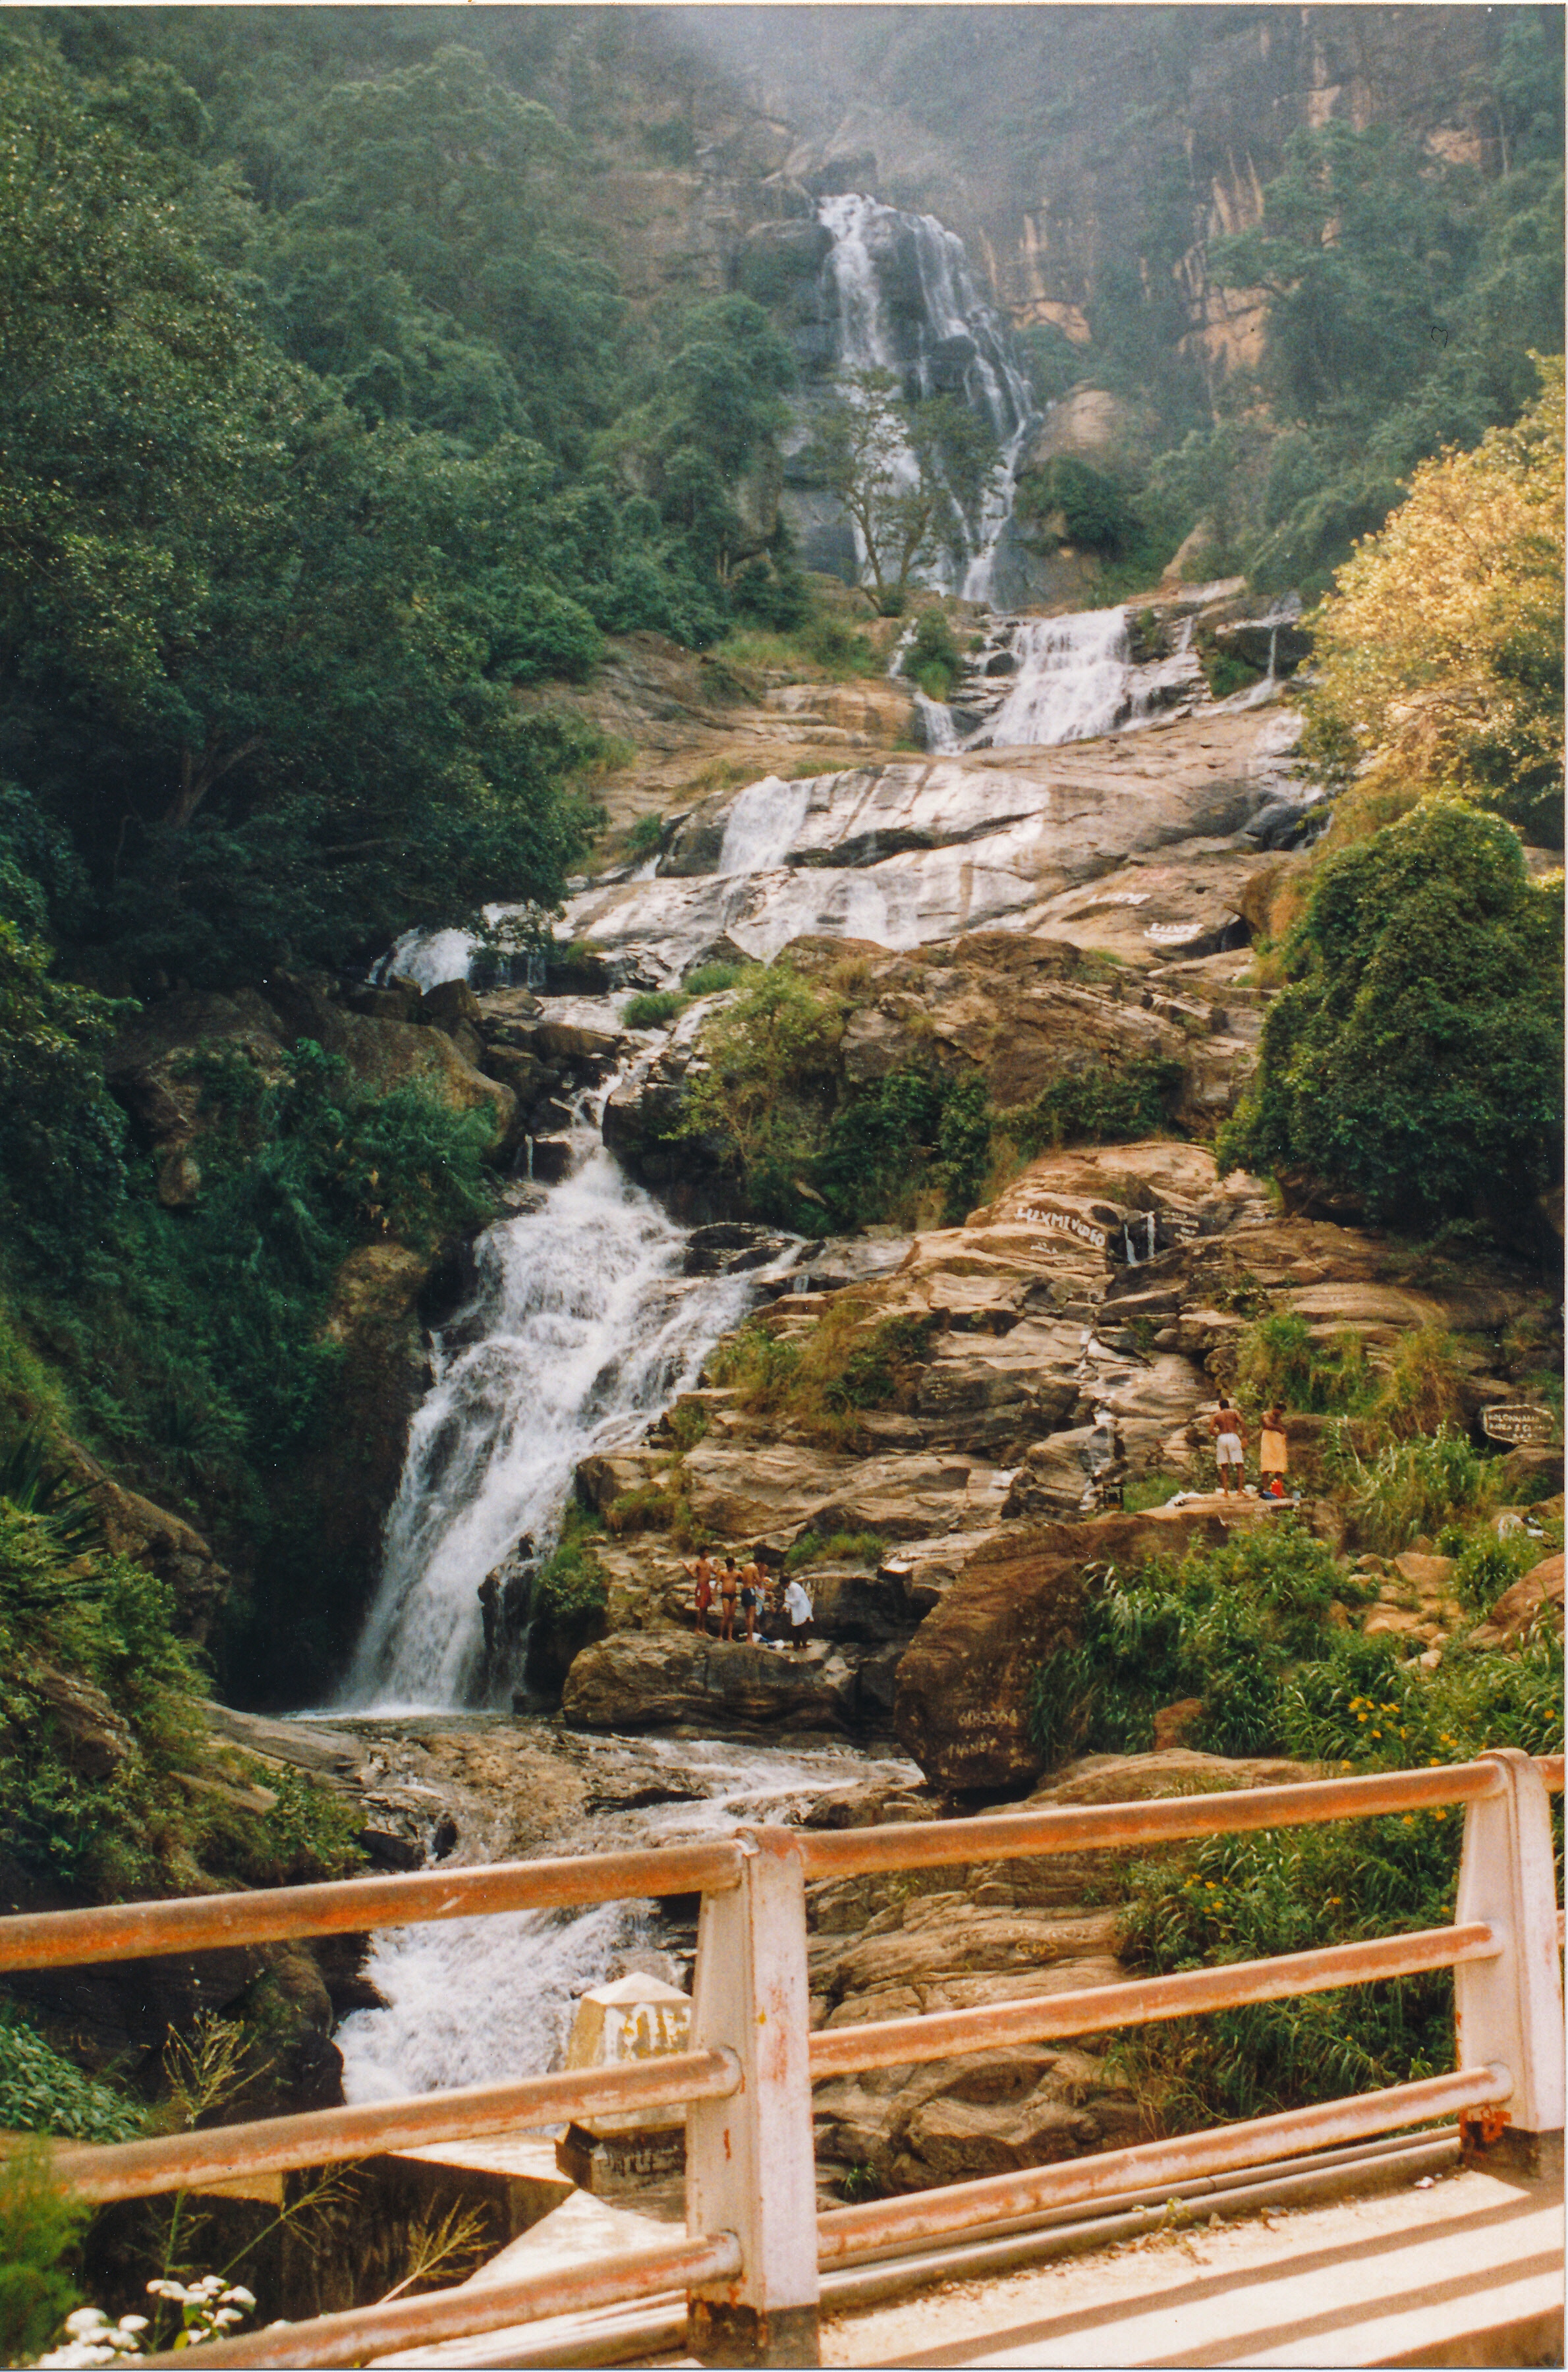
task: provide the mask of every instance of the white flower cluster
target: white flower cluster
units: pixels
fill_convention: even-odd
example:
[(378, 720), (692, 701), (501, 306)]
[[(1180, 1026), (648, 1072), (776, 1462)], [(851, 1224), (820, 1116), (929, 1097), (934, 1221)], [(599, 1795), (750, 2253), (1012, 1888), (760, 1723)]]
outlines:
[(100, 2308), (85, 2308), (73, 2312), (64, 2323), (68, 2342), (36, 2360), (41, 2367), (71, 2367), (110, 2364), (142, 2352), (142, 2334), (148, 2327), (148, 2317), (131, 2315), (111, 2325)]
[[(148, 2295), (180, 2307), (182, 2326), (175, 2341), (176, 2348), (186, 2348), (223, 2336), (255, 2308), (255, 2296), (243, 2286), (227, 2285), (220, 2274), (209, 2274), (188, 2285), (168, 2278), (148, 2281)], [(73, 2312), (64, 2322), (67, 2343), (38, 2359), (39, 2372), (54, 2372), (54, 2368), (108, 2365), (143, 2354), (149, 2318), (129, 2314), (111, 2325), (101, 2308), (85, 2308)]]

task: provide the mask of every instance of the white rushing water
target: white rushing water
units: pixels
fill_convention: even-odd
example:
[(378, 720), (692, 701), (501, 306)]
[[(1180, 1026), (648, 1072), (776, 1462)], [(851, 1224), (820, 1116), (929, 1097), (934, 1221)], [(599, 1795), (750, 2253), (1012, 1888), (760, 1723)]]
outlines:
[(788, 783), (773, 774), (742, 789), (733, 803), (727, 816), (717, 867), (718, 876), (728, 878), (747, 876), (782, 866), (804, 822), (812, 792), (809, 779)]
[(1128, 722), (1132, 711), (1126, 611), (1115, 609), (1019, 622), (1012, 643), (1018, 668), (1002, 706), (989, 725), (985, 737), (993, 747), (1040, 747), (1103, 735)]
[[(335, 2036), (343, 2057), (345, 2097), (352, 2105), (476, 2082), (497, 2082), (547, 2071), (562, 2061), (575, 1999), (610, 1973), (619, 1954), (647, 1938), (654, 1913), (646, 1903), (599, 1905), (577, 1913), (514, 1913), (379, 1932), (365, 1971), (386, 1998), (387, 2007), (353, 2013)], [(675, 1843), (731, 1831), (744, 1820), (777, 1820), (825, 1790), (873, 1773), (901, 1785), (917, 1785), (922, 1775), (912, 1762), (872, 1759), (851, 1748), (777, 1749), (703, 1741), (638, 1741), (638, 1753), (706, 1786), (706, 1798), (638, 1814), (638, 1837), (645, 1843)], [(597, 1836), (590, 1831), (576, 1848), (591, 1852)]]
[[(985, 421), (998, 443), (999, 465), (975, 517), (965, 518), (962, 559), (943, 552), (913, 572), (916, 579), (981, 602), (991, 599), (997, 543), (1011, 516), (1016, 467), (1038, 415), (1029, 384), (1016, 360), (1005, 324), (975, 290), (962, 240), (935, 218), (889, 207), (862, 193), (845, 193), (819, 201), (819, 218), (834, 238), (825, 268), (836, 299), (838, 371), (845, 382), (871, 370), (891, 371), (907, 392), (926, 401), (940, 394), (958, 395)], [(920, 310), (901, 307), (896, 322), (887, 303), (884, 281), (889, 274), (920, 286)], [(913, 489), (920, 476), (912, 454), (902, 445), (892, 454), (892, 471), (901, 490)]]
[(482, 1670), (482, 1627), (478, 1585), (527, 1532), (542, 1546), (554, 1532), (581, 1459), (638, 1436), (651, 1417), (693, 1378), (704, 1351), (742, 1315), (750, 1291), (746, 1280), (680, 1278), (685, 1235), (621, 1170), (585, 1124), (580, 1168), (548, 1195), (543, 1209), (493, 1227), (478, 1242), (479, 1295), (435, 1343), (436, 1383), (416, 1414), (389, 1531), (380, 1587), (340, 1702), (348, 1708), (443, 1708), (470, 1702)]

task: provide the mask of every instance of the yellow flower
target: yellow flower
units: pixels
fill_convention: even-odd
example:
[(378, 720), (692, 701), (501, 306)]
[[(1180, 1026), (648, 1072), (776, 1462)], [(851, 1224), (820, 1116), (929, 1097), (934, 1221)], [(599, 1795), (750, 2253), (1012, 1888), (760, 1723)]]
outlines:
[(1413, 1815), (1405, 1815), (1402, 1819), (1402, 1825), (1413, 1825)]
[(1446, 1808), (1438, 1808), (1435, 1811), (1434, 1818), (1439, 1820), (1446, 1820), (1447, 1814)]

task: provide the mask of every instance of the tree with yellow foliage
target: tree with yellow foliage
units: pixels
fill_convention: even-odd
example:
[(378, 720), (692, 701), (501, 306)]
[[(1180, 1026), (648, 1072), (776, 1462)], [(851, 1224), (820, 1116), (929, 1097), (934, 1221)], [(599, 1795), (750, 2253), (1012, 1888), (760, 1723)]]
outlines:
[(1495, 810), (1539, 844), (1562, 845), (1564, 388), (1563, 360), (1535, 356), (1542, 391), (1513, 426), (1491, 430), (1471, 451), (1449, 450), (1416, 470), (1410, 496), (1378, 533), (1362, 541), (1309, 622), (1317, 657), (1303, 752), (1332, 781), (1355, 785), (1380, 821), (1435, 790), (1458, 791)]

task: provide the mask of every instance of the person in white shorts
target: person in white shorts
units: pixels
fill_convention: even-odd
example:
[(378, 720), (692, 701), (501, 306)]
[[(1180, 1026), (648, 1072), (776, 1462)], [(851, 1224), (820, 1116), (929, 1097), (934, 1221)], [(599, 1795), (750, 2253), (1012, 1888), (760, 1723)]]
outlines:
[(1245, 1424), (1239, 1411), (1225, 1398), (1210, 1419), (1210, 1429), (1215, 1440), (1215, 1459), (1220, 1487), (1226, 1496), (1242, 1489), (1244, 1475)]

